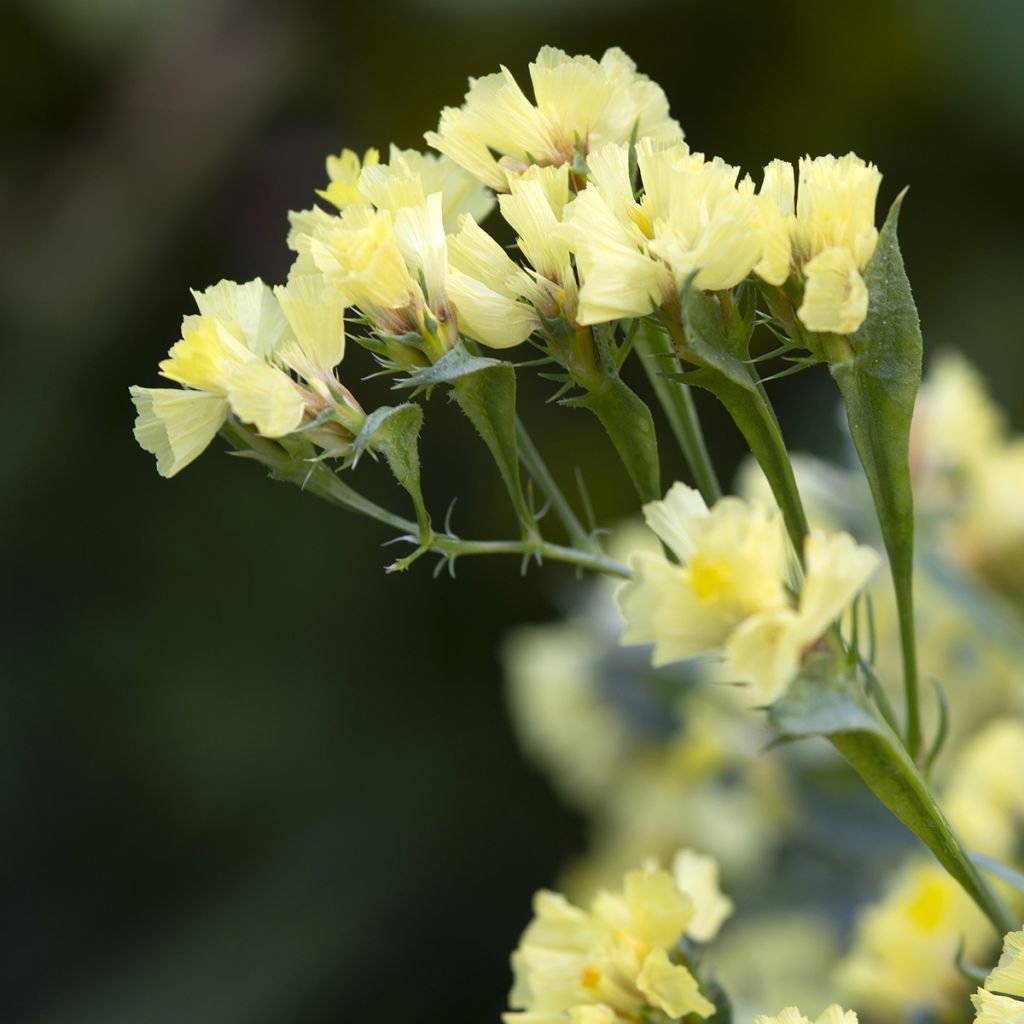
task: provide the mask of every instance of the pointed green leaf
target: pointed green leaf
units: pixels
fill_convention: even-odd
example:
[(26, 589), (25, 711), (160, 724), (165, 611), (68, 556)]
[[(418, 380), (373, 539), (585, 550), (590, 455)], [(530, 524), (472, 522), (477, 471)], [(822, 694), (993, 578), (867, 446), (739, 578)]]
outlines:
[(432, 534), (429, 516), (425, 507), (421, 490), (418, 439), (423, 419), (422, 408), (412, 402), (395, 407), (382, 406), (371, 413), (353, 444), (353, 452), (355, 461), (367, 450), (379, 451), (384, 455), (395, 477), (410, 496), (414, 505), (422, 543), (427, 544)]
[(765, 476), (783, 516), (787, 530), (797, 556), (802, 558), (804, 537), (809, 529), (788, 452), (779, 425), (763, 391), (753, 383), (751, 367), (743, 367), (751, 387), (739, 385), (730, 377), (709, 365), (686, 374), (686, 379), (691, 383), (711, 391), (723, 405), (743, 435)]
[(851, 353), (847, 360), (832, 363), (831, 370), (843, 398), (851, 434), (871, 490), (889, 560), (899, 613), (908, 706), (908, 746), (914, 756), (919, 752), (920, 738), (912, 594), (914, 521), (909, 459), (909, 441), (914, 405), (921, 378), (922, 342), (919, 320), (898, 243), (897, 227), (902, 195), (894, 203), (882, 229), (875, 253), (864, 274), (870, 300), (867, 316), (859, 330), (849, 338)]
[(656, 431), (649, 407), (616, 374), (604, 377), (598, 385), (573, 400), (572, 404), (586, 408), (595, 414), (607, 433), (631, 479), (642, 502), (656, 501), (662, 497)]
[(715, 370), (741, 388), (752, 390), (756, 388), (756, 379), (752, 376), (749, 365), (749, 345), (752, 323), (724, 309), (718, 299), (692, 286), (693, 274), (683, 287), (680, 298), (680, 313), (688, 351), (680, 354), (699, 365)]
[[(534, 533), (533, 516), (524, 493), (520, 475), (516, 423), (516, 380), (514, 368), (510, 363), (466, 355), (459, 372), (450, 377), (454, 399), (485, 442), (499, 470), (524, 533)], [(440, 367), (446, 356), (434, 368)]]
[(794, 681), (786, 695), (769, 708), (769, 722), (779, 731), (781, 740), (790, 740), (814, 735), (825, 736), (861, 777), (880, 801), (930, 849), (942, 866), (951, 874), (999, 929), (1008, 921), (1007, 911), (963, 849), (928, 786), (900, 740), (864, 698), (852, 674), (834, 677), (830, 658), (824, 657), (809, 661), (800, 678)]

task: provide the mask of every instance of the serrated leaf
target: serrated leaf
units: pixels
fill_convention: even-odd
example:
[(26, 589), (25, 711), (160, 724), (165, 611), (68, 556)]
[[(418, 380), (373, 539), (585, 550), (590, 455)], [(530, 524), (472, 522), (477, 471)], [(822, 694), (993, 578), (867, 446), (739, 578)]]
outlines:
[(834, 677), (829, 657), (809, 660), (800, 678), (794, 681), (786, 695), (769, 708), (769, 720), (784, 740), (818, 735), (827, 738), (867, 784), (877, 798), (930, 849), (938, 861), (1000, 928), (1006, 922), (1006, 911), (960, 844), (928, 786), (900, 740), (864, 698), (852, 673)]
[(453, 383), (460, 379), (490, 367), (508, 365), (500, 360), (472, 355), (463, 346), (459, 345), (452, 349), (434, 364), (417, 370), (404, 379), (396, 382), (395, 388), (417, 388), (428, 387), (441, 383)]
[(896, 235), (902, 195), (893, 203), (879, 237), (877, 247), (864, 275), (869, 297), (868, 315), (860, 328), (849, 340), (852, 356), (846, 361), (832, 363), (831, 371), (843, 398), (851, 435), (870, 487), (890, 565), (899, 613), (908, 699), (916, 703), (911, 712), (908, 742), (915, 757), (920, 743), (916, 706), (917, 672), (914, 648), (913, 598), (912, 594), (914, 526), (909, 450), (912, 415), (921, 378), (922, 342), (919, 320)]
[(353, 444), (353, 462), (368, 450), (382, 452), (395, 477), (410, 496), (414, 505), (422, 543), (426, 543), (432, 532), (429, 517), (422, 497), (418, 448), (418, 438), (423, 418), (422, 408), (412, 402), (394, 407), (383, 406), (375, 410), (368, 416), (362, 429)]

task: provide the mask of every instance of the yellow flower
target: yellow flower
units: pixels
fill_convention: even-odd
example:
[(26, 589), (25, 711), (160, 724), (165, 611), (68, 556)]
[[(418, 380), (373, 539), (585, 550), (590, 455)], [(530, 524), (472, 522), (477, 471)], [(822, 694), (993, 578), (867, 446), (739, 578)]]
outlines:
[(337, 287), (345, 299), (345, 305), (356, 305), (370, 316), (376, 311), (401, 309), (415, 304), (419, 289), (409, 272), (395, 236), (395, 217), (390, 211), (378, 211), (367, 204), (348, 205), (340, 215), (315, 226), (309, 242), (309, 252), (317, 268), (331, 284)]
[(636, 555), (632, 562), (636, 577), (619, 590), (619, 605), (626, 622), (623, 643), (654, 643), (653, 664), (659, 665), (717, 651), (724, 652), (726, 670), (736, 679), (754, 684), (759, 701), (768, 703), (780, 696), (797, 672), (803, 651), (820, 637), (868, 579), (880, 560), (874, 550), (856, 545), (848, 535), (811, 532), (805, 547), (806, 576), (800, 599), (794, 602), (786, 583), (790, 571), (787, 541), (779, 512), (733, 498), (724, 498), (709, 511), (698, 492), (677, 482), (663, 501), (650, 503), (643, 508), (648, 525), (669, 547), (681, 562), (676, 565), (660, 555)]
[[(695, 896), (682, 889), (670, 873), (651, 866), (626, 873), (620, 890), (599, 892), (586, 912), (556, 893), (540, 891), (534, 901), (534, 919), (526, 929), (512, 960), (516, 980), (509, 1000), (515, 1010), (503, 1016), (507, 1024), (525, 1024), (536, 1021), (606, 1021), (610, 1024), (640, 1024), (647, 1006), (652, 1006), (674, 1020), (691, 1013), (706, 1018), (715, 1007), (702, 994), (697, 980), (687, 967), (673, 961), (670, 953), (695, 922)], [(712, 906), (720, 896), (700, 892), (699, 897), (705, 907)], [(701, 889), (708, 883), (707, 872), (697, 870), (694, 880)]]
[(972, 1002), (977, 1012), (973, 1024), (1024, 1024), (1024, 1001), (995, 993), (982, 989), (972, 996)]
[(803, 301), (798, 311), (801, 320), (811, 331), (851, 334), (864, 322), (868, 308), (868, 291), (851, 251), (844, 248), (831, 248), (822, 251), (804, 266), (805, 286)]
[(437, 131), (426, 133), (427, 144), (445, 154), (496, 191), (507, 191), (510, 179), (535, 163), (543, 166), (572, 164), (579, 145), (586, 153), (608, 142), (627, 142), (636, 131), (637, 137), (682, 138), (681, 128), (669, 115), (667, 101), (661, 88), (636, 71), (636, 65), (619, 49), (608, 49), (599, 62), (587, 56), (572, 57), (554, 47), (543, 47), (529, 69), (536, 103), (530, 101), (507, 68), (472, 82), (462, 107), (443, 109)]
[(976, 1011), (975, 1024), (1021, 1024), (1024, 1020), (1024, 930), (1006, 934), (1000, 960), (983, 985), (972, 998)]
[(200, 391), (177, 389), (155, 389), (132, 386), (130, 393), (137, 411), (134, 435), (140, 447), (156, 456), (158, 474), (169, 479), (188, 465), (205, 450), (227, 418), (229, 408), (227, 400), (221, 395)]
[(453, 232), (463, 216), (468, 214), (479, 222), (485, 219), (495, 205), (494, 195), (475, 178), (449, 158), (412, 149), (402, 150), (392, 145), (388, 163), (364, 167), (359, 179), (360, 193), (377, 208), (395, 210), (403, 206), (423, 206), (430, 195), (440, 192), (442, 221), (446, 232)]
[(715, 859), (690, 849), (682, 849), (677, 852), (672, 863), (672, 871), (677, 887), (692, 897), (694, 905), (694, 916), (687, 927), (687, 935), (700, 942), (707, 943), (714, 939), (725, 919), (732, 913), (733, 907), (732, 901), (721, 893), (719, 886), (719, 869)]
[[(137, 411), (135, 436), (141, 446), (156, 456), (158, 473), (171, 477), (195, 459), (206, 447), (231, 413), (266, 437), (279, 438), (299, 428), (307, 411), (337, 403), (337, 392), (348, 395), (334, 379), (333, 368), (343, 355), (345, 339), (341, 305), (331, 302), (319, 278), (296, 277), (287, 288), (272, 290), (258, 280), (241, 285), (225, 280), (203, 292), (192, 292), (201, 314), (184, 317), (181, 337), (160, 365), (161, 375), (182, 385), (183, 389), (132, 388), (130, 392)], [(350, 395), (348, 430), (329, 427), (310, 438), (334, 452), (348, 440), (365, 417)], [(303, 388), (281, 368), (281, 363), (306, 379), (319, 398)]]
[(338, 156), (329, 156), (325, 164), (330, 182), (325, 190), (317, 190), (317, 194), (340, 210), (349, 205), (366, 201), (359, 187), (359, 180), (362, 169), (374, 166), (379, 162), (379, 151), (372, 147), (366, 151), (361, 162), (357, 153), (347, 148)]
[(769, 259), (759, 270), (768, 282), (781, 285), (788, 274), (783, 274), (785, 251), (791, 247), (792, 260), (805, 277), (804, 301), (796, 312), (806, 327), (813, 331), (850, 334), (860, 326), (867, 314), (868, 296), (862, 274), (874, 252), (878, 237), (875, 221), (875, 205), (881, 176), (876, 167), (851, 153), (839, 158), (831, 156), (801, 158), (794, 214), (793, 166), (777, 160), (766, 167), (761, 196), (779, 215), (766, 213), (762, 228), (766, 233), (765, 249)]
[(569, 197), (568, 165), (557, 167), (532, 167), (510, 183), (510, 193), (498, 199), (502, 215), (517, 233), (517, 243), (529, 262), (540, 275), (554, 282), (565, 283), (572, 277), (570, 249), (560, 231), (561, 218)]
[(691, 154), (683, 143), (645, 139), (636, 145), (637, 161), (644, 188), (642, 200), (635, 201), (630, 180), (628, 150), (626, 145), (608, 145), (589, 154), (588, 164), (590, 184), (567, 206), (562, 234), (576, 256), (581, 278), (578, 321), (587, 324), (648, 313), (658, 306), (674, 304), (683, 284), (692, 277), (695, 287), (707, 290), (731, 289), (765, 261), (766, 217), (775, 216), (765, 201), (754, 195), (749, 178), (737, 184), (738, 170), (717, 159), (707, 161), (702, 154)]
[[(761, 1015), (756, 1018), (755, 1024), (812, 1024), (810, 1019), (806, 1017), (795, 1007), (787, 1007), (780, 1012), (778, 1016), (769, 1017)], [(824, 1011), (817, 1019), (816, 1024), (858, 1024), (857, 1014), (853, 1011), (845, 1011), (837, 1005), (833, 1004)]]

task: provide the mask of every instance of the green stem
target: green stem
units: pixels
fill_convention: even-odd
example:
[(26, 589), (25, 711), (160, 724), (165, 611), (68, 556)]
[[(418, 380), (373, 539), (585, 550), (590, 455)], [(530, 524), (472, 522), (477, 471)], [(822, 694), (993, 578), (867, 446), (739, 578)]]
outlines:
[[(243, 426), (229, 421), (222, 429), (222, 435), (237, 450), (263, 463), (275, 479), (292, 483), (334, 505), (366, 516), (400, 531), (413, 542), (419, 541), (419, 527), (417, 523), (393, 513), (364, 497), (344, 482), (322, 462), (311, 462), (292, 456), (277, 443), (260, 437)], [(450, 534), (433, 534), (414, 556), (430, 551), (452, 558), (468, 555), (510, 554), (525, 557), (546, 558), (622, 579), (629, 579), (633, 575), (628, 568), (600, 553), (551, 543), (536, 536), (512, 541), (484, 541), (463, 539)]]
[(599, 541), (585, 529), (566, 498), (551, 474), (527, 432), (521, 419), (517, 414), (516, 421), (519, 457), (524, 467), (552, 504), (553, 509), (567, 532), (573, 547), (599, 555), (602, 553)]
[(659, 370), (663, 366), (676, 373), (682, 372), (671, 339), (659, 326), (648, 321), (641, 321), (637, 326), (634, 343), (642, 364), (695, 482), (709, 506), (713, 504), (721, 497), (722, 491), (707, 449), (703, 433), (689, 386), (681, 381), (670, 379)]

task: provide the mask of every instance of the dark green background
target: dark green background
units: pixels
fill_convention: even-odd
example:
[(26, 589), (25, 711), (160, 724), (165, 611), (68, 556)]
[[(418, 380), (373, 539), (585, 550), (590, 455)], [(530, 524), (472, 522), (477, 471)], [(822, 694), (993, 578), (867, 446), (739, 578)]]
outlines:
[[(3, 1021), (55, 1024), (317, 1024), (330, 1021), (495, 1021), (510, 980), (506, 960), (528, 915), (528, 897), (581, 842), (581, 831), (519, 755), (505, 716), (496, 647), (507, 625), (552, 617), (572, 587), (572, 575), (554, 566), (520, 579), (514, 561), (460, 563), (459, 579), (432, 581), (425, 564), (400, 577), (384, 576), (386, 531), (267, 481), (257, 467), (212, 451), (176, 480), (165, 482), (132, 440), (129, 383), (157, 384), (156, 367), (190, 305), (187, 289), (224, 278), (281, 280), (288, 269), (285, 211), (310, 205), (328, 151), (417, 144), (445, 103), (459, 103), (468, 77), (506, 63), (518, 74), (543, 42), (594, 55), (618, 43), (664, 86), (692, 145), (755, 171), (769, 158), (854, 149), (884, 170), (883, 205), (909, 183), (901, 235), (929, 346), (960, 345), (984, 368), (999, 399), (1021, 412), (1019, 315), (1024, 257), (1024, 3), (981, 0), (896, 2), (565, 2), (251, 3), (202, 0), (26, 0), (0, 9), (0, 176), (3, 460), (0, 559), (4, 598), (0, 722), (0, 997)], [(507, 535), (513, 527), (496, 475), (467, 424), (437, 396), (427, 407), (426, 492), (436, 515), (458, 494), (454, 526), (466, 535)], [(627, 479), (586, 413), (539, 408), (548, 386), (523, 375), (524, 403), (538, 440), (563, 481), (580, 465), (605, 522), (632, 509)], [(832, 387), (824, 374), (809, 373), (775, 388), (792, 445), (827, 452), (839, 444)], [(371, 364), (355, 349), (344, 376), (368, 406), (388, 400), (385, 382), (358, 383)], [(721, 414), (707, 408), (707, 427), (722, 467), (734, 465), (740, 446)], [(395, 506), (402, 501), (379, 466), (359, 470), (366, 491)]]

